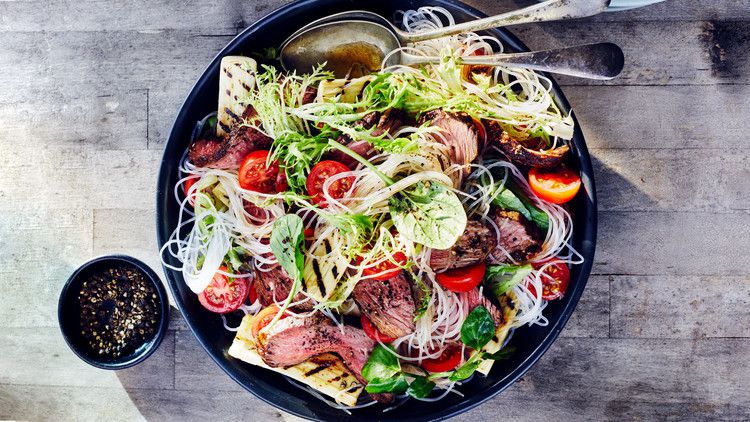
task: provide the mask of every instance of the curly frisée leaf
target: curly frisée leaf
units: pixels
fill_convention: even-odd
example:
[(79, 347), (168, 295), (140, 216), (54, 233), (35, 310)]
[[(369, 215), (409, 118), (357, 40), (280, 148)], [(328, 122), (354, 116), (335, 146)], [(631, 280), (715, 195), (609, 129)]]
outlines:
[(390, 210), (393, 222), (399, 232), (408, 239), (431, 248), (440, 249), (449, 249), (464, 231), (467, 223), (467, 218), (460, 199), (444, 185), (433, 181), (423, 181), (391, 198), (390, 203)]

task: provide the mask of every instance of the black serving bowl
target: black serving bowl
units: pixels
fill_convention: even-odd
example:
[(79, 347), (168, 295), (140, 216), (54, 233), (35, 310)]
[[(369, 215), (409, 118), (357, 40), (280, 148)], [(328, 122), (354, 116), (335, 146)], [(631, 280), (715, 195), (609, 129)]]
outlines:
[[(452, 394), (437, 402), (427, 403), (413, 400), (384, 414), (380, 405), (353, 410), (351, 416), (329, 406), (289, 383), (284, 376), (243, 362), (227, 355), (234, 334), (222, 328), (222, 319), (204, 309), (185, 283), (180, 273), (164, 268), (177, 305), (200, 344), (227, 374), (249, 391), (271, 405), (300, 417), (318, 420), (393, 420), (410, 421), (439, 420), (467, 411), (501, 392), (527, 371), (553, 343), (572, 313), (584, 289), (592, 264), (596, 239), (597, 213), (592, 166), (577, 120), (568, 165), (581, 171), (582, 191), (570, 204), (574, 221), (572, 244), (584, 257), (585, 263), (572, 267), (570, 284), (565, 298), (550, 302), (544, 312), (550, 323), (545, 327), (536, 326), (517, 329), (508, 344), (517, 349), (510, 359), (496, 364), (488, 377), (475, 376), (471, 381), (460, 387), (463, 397)], [(390, 18), (396, 10), (414, 9), (428, 5), (445, 7), (460, 22), (485, 16), (480, 12), (456, 0), (300, 0), (279, 9), (250, 26), (227, 45), (209, 65), (191, 90), (177, 116), (165, 148), (158, 179), (156, 213), (159, 245), (163, 246), (177, 225), (179, 208), (174, 196), (174, 187), (179, 178), (179, 161), (188, 146), (195, 123), (216, 109), (220, 60), (225, 55), (250, 55), (271, 47), (278, 47), (292, 32), (315, 19), (346, 10), (367, 9)], [(522, 51), (528, 50), (518, 39), (505, 30), (486, 31), (499, 38), (509, 50)], [(559, 107), (567, 113), (570, 107), (558, 86), (554, 83), (553, 90)], [(169, 265), (180, 266), (174, 258), (165, 256)]]
[[(159, 346), (167, 330), (169, 318), (169, 302), (167, 293), (157, 274), (143, 262), (130, 256), (120, 255), (109, 255), (95, 258), (85, 263), (72, 274), (62, 289), (58, 305), (58, 321), (62, 334), (72, 351), (80, 358), (87, 363), (98, 368), (110, 370), (119, 370), (133, 366), (141, 362), (151, 355)], [(86, 346), (80, 331), (80, 310), (77, 295), (82, 283), (93, 274), (108, 268), (113, 268), (118, 266), (131, 266), (144, 275), (145, 279), (153, 285), (157, 293), (160, 313), (158, 324), (153, 335), (142, 344), (129, 354), (113, 359), (103, 358), (89, 350)]]

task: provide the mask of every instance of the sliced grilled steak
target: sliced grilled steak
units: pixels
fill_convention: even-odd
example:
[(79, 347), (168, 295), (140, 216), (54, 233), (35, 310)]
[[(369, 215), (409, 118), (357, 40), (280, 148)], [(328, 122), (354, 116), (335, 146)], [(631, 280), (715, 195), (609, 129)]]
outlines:
[[(305, 361), (314, 356), (324, 353), (334, 353), (340, 356), (345, 364), (359, 380), (363, 384), (367, 385), (361, 374), (362, 369), (375, 345), (375, 341), (366, 336), (363, 330), (349, 326), (344, 326), (343, 330), (336, 326), (328, 319), (318, 314), (306, 318), (289, 317), (280, 320), (266, 330), (262, 331), (258, 337), (259, 345), (258, 352), (265, 363), (272, 367), (282, 367), (294, 365)], [(392, 400), (392, 395), (386, 394), (372, 395), (378, 401), (388, 402)]]
[(541, 245), (543, 241), (543, 235), (537, 226), (527, 220), (519, 213), (515, 211), (497, 210), (495, 214), (494, 220), (498, 227), (500, 232), (500, 237), (498, 240), (498, 250), (492, 255), (501, 262), (507, 262), (509, 261), (503, 250), (507, 252), (516, 262), (524, 262), (530, 259), (541, 250)]
[(238, 168), (244, 158), (248, 153), (260, 149), (268, 149), (273, 140), (255, 129), (244, 126), (240, 126), (233, 129), (227, 138), (223, 139), (200, 139), (194, 142), (190, 147), (188, 152), (188, 156), (191, 162), (199, 167), (208, 167), (222, 169), (234, 169)]
[[(267, 306), (275, 302), (279, 302), (284, 300), (288, 297), (294, 281), (289, 277), (286, 271), (279, 265), (268, 271), (263, 271), (255, 270), (255, 276), (254, 287), (258, 295), (259, 300), (263, 306)], [(311, 299), (293, 307), (299, 310), (310, 310), (314, 307)], [(306, 298), (303, 293), (298, 292), (293, 299), (293, 302), (297, 302)]]
[(397, 338), (410, 334), (415, 330), (414, 318), (416, 309), (410, 282), (404, 276), (402, 271), (400, 274), (388, 280), (382, 281), (371, 279), (367, 279), (359, 281), (352, 292), (352, 296), (362, 312), (382, 334), (388, 337)]
[(468, 310), (469, 312), (479, 305), (483, 306), (488, 310), (494, 321), (496, 327), (503, 323), (504, 319), (502, 311), (484, 295), (480, 294), (478, 289), (474, 289), (464, 294), (468, 305)]
[(469, 266), (484, 261), (493, 251), (497, 244), (496, 234), (492, 228), (488, 227), (480, 221), (472, 220), (468, 222), (465, 230), (451, 249), (443, 250), (432, 250), (429, 265), (435, 272), (440, 272), (455, 268), (459, 268)]
[(488, 132), (488, 137), (492, 142), (496, 142), (503, 152), (513, 163), (532, 167), (547, 168), (555, 167), (561, 164), (569, 150), (569, 146), (565, 145), (552, 149), (543, 149), (547, 146), (539, 139), (534, 139), (522, 142), (512, 138), (506, 131), (504, 131), (499, 123), (495, 121), (484, 122)]
[(438, 109), (427, 112), (420, 117), (419, 122), (423, 123), (430, 121), (432, 126), (441, 128), (441, 132), (439, 136), (434, 136), (435, 140), (449, 146), (452, 164), (457, 164), (463, 167), (465, 176), (470, 172), (469, 164), (477, 157), (479, 150), (477, 130), (471, 117), (465, 114), (450, 114)]
[[(407, 117), (403, 111), (392, 109), (382, 113), (375, 111), (369, 113), (352, 126), (367, 129), (375, 128), (371, 133), (372, 136), (380, 136), (386, 133), (392, 134), (405, 124)], [(353, 141), (346, 135), (342, 135), (336, 140), (340, 143), (348, 147), (365, 158), (370, 158), (375, 154), (375, 150), (369, 142), (365, 141)], [(340, 151), (336, 150), (329, 153), (329, 157), (344, 164), (353, 169), (357, 166), (358, 162), (348, 155)]]

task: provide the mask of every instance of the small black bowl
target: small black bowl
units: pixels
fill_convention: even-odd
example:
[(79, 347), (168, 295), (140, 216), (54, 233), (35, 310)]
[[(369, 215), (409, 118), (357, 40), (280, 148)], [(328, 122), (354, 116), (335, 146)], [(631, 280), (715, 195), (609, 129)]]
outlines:
[[(119, 370), (133, 366), (143, 361), (157, 349), (163, 338), (168, 326), (169, 314), (169, 302), (165, 288), (156, 273), (149, 267), (139, 260), (129, 256), (121, 255), (109, 255), (95, 258), (83, 264), (68, 279), (61, 292), (58, 307), (58, 321), (63, 336), (71, 350), (80, 358), (87, 363), (98, 368), (110, 370)], [(113, 359), (106, 359), (89, 351), (80, 332), (80, 311), (77, 295), (82, 282), (95, 273), (109, 268), (113, 268), (118, 266), (131, 266), (143, 274), (145, 278), (154, 286), (157, 293), (160, 312), (158, 324), (153, 336), (129, 354)]]

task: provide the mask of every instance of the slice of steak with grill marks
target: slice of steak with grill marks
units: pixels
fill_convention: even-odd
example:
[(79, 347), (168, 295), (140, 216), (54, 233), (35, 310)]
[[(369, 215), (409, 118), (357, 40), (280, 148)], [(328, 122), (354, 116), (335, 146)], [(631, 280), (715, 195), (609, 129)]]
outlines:
[[(290, 293), (294, 281), (289, 277), (287, 273), (279, 264), (268, 271), (261, 271), (256, 269), (255, 276), (254, 287), (258, 295), (259, 300), (263, 306), (267, 306), (273, 303), (284, 301)], [(311, 310), (314, 304), (311, 299), (294, 306), (294, 309), (303, 310)], [(292, 303), (304, 300), (306, 297), (302, 292), (298, 292), (293, 299)]]
[(465, 293), (462, 293), (465, 297), (468, 307), (469, 312), (478, 306), (484, 306), (488, 311), (492, 317), (496, 327), (497, 327), (504, 322), (503, 312), (488, 298), (481, 294), (476, 288)]
[(464, 169), (464, 175), (468, 175), (470, 168), (468, 165), (475, 160), (479, 153), (478, 136), (477, 130), (471, 117), (463, 113), (455, 114), (450, 114), (438, 109), (425, 113), (420, 117), (419, 122), (421, 124), (430, 121), (431, 126), (441, 128), (440, 134), (432, 136), (436, 141), (442, 143), (450, 148), (450, 154), (451, 162), (460, 166)]
[[(407, 117), (402, 110), (391, 109), (381, 113), (376, 111), (370, 112), (351, 126), (366, 129), (370, 129), (374, 128), (371, 133), (372, 136), (380, 136), (385, 133), (392, 134), (396, 132), (400, 127), (404, 125)], [(352, 141), (350, 137), (346, 135), (340, 135), (336, 141), (346, 146), (365, 158), (369, 158), (375, 155), (375, 150), (369, 142), (362, 140), (356, 141)], [(348, 155), (340, 151), (336, 150), (329, 153), (329, 157), (346, 165), (353, 170), (359, 163)]]
[(221, 169), (237, 169), (246, 155), (254, 150), (267, 149), (271, 146), (272, 139), (259, 131), (253, 128), (245, 126), (238, 126), (232, 130), (227, 138), (221, 139), (201, 139), (197, 140), (189, 147), (188, 156), (191, 162), (199, 167), (207, 167)]
[(397, 276), (384, 281), (365, 279), (358, 282), (352, 293), (352, 297), (359, 307), (361, 312), (370, 320), (380, 333), (388, 337), (397, 338), (410, 334), (415, 330), (414, 316), (416, 311), (411, 284), (405, 277), (401, 271)]
[(436, 272), (441, 272), (451, 269), (464, 267), (476, 264), (485, 260), (494, 250), (497, 244), (497, 240), (495, 231), (480, 221), (470, 220), (467, 224), (465, 231), (458, 239), (452, 248), (445, 250), (439, 250), (435, 249), (431, 251), (429, 266)]
[(541, 250), (541, 245), (543, 241), (543, 235), (537, 226), (527, 220), (519, 213), (515, 211), (497, 210), (494, 217), (494, 220), (498, 227), (500, 232), (500, 237), (497, 244), (498, 248), (492, 256), (502, 262), (508, 262), (510, 261), (503, 251), (507, 252), (516, 262), (525, 262), (529, 260)]
[(546, 168), (556, 167), (560, 165), (569, 151), (569, 145), (564, 145), (552, 149), (546, 149), (543, 141), (539, 139), (532, 139), (522, 142), (512, 138), (506, 131), (504, 131), (499, 123), (495, 121), (484, 122), (488, 132), (488, 137), (492, 142), (496, 143), (509, 160), (515, 164), (533, 167)]
[[(338, 327), (327, 318), (317, 313), (308, 317), (289, 317), (279, 320), (274, 324), (262, 330), (258, 337), (258, 352), (265, 363), (272, 367), (285, 367), (301, 363), (314, 356), (324, 353), (334, 353), (341, 357), (344, 363), (364, 386), (366, 382), (362, 377), (362, 370), (370, 355), (376, 343), (365, 334), (363, 330), (349, 326)], [(376, 394), (372, 397), (378, 401), (387, 402), (392, 400), (393, 396), (389, 394)]]

